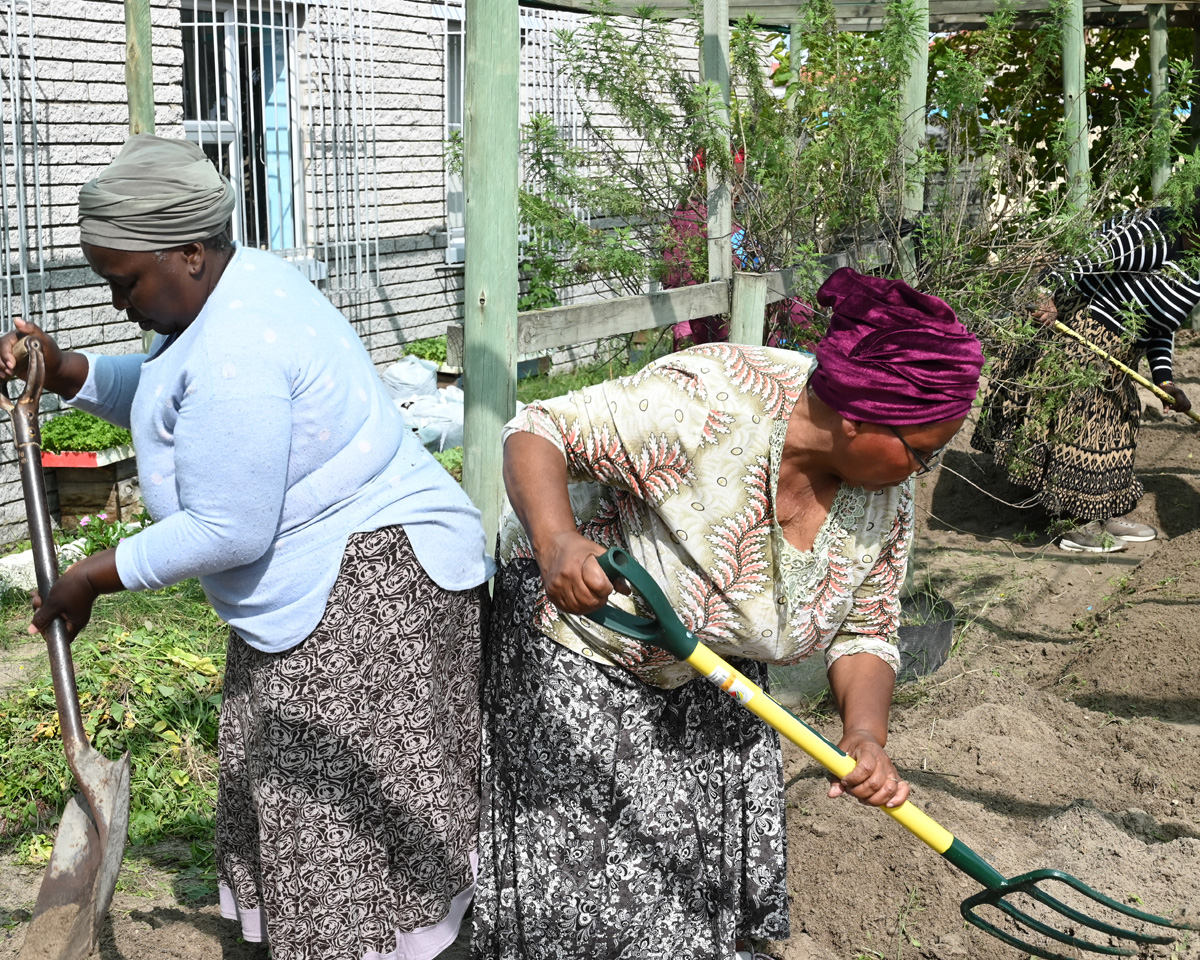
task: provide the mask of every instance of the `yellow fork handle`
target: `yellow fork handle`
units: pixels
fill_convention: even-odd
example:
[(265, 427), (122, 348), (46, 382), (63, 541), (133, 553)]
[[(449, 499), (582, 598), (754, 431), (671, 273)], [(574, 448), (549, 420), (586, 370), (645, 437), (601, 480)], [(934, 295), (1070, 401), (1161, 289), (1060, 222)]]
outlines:
[[(1173, 404), (1175, 398), (1152, 382), (1141, 375), (1060, 321), (1056, 320), (1053, 323), (1054, 328), (1084, 345), (1110, 364), (1153, 393), (1161, 400), (1169, 404)], [(1200, 424), (1200, 415), (1193, 410), (1188, 410), (1185, 415)]]
[[(856, 761), (833, 745), (795, 717), (737, 669), (698, 641), (695, 648), (686, 661), (704, 677), (735, 698), (743, 707), (763, 720), (837, 777), (842, 778), (855, 767)], [(911, 803), (907, 801), (896, 808), (880, 808), (939, 854), (945, 854), (956, 840), (951, 833)]]

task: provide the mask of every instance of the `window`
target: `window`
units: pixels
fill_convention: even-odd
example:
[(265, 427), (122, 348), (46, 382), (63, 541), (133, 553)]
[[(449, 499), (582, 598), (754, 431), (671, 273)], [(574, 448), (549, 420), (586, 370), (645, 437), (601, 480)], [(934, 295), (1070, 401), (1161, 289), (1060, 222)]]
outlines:
[(33, 5), (11, 0), (0, 2), (0, 14), (6, 26), (0, 40), (0, 161), (0, 333), (11, 330), (15, 316), (46, 325), (46, 252), (42, 241), (47, 223), (44, 206), (51, 182), (44, 146), (48, 141), (47, 117), (40, 99)]
[[(463, 109), (465, 82), (463, 20), (447, 18), (445, 38), (445, 101), (446, 107), (445, 142), (448, 148), (456, 142), (460, 148), (463, 129)], [(465, 246), (464, 195), (461, 171), (454, 169), (452, 163), (446, 163), (447, 263), (463, 263)]]
[(359, 287), (378, 280), (378, 177), (376, 165), (372, 20), (369, 0), (184, 0), (181, 12), (185, 136), (198, 144), (238, 190), (232, 225), (233, 238), (247, 245), (280, 253), (326, 287)]
[(303, 212), (303, 191), (295, 176), (301, 167), (293, 161), (299, 153), (293, 121), (293, 52), (297, 11), (288, 4), (210, 4), (201, 2), (181, 9), (184, 55), (183, 86), (186, 136), (201, 146), (217, 167), (240, 189), (233, 225), (234, 238), (248, 245), (282, 252), (296, 248), (304, 225), (297, 220)]
[[(536, 112), (552, 116), (560, 132), (570, 143), (578, 145), (584, 141), (586, 122), (576, 91), (565, 78), (555, 59), (553, 37), (556, 31), (573, 27), (585, 18), (581, 15), (522, 7), (520, 13), (521, 68), (519, 121), (525, 125)], [(465, 22), (463, 8), (448, 4), (445, 10), (445, 143), (448, 152), (462, 145), (465, 82)], [(450, 264), (463, 263), (465, 249), (464, 194), (461, 174), (447, 158), (445, 183), (447, 246), (446, 262)]]

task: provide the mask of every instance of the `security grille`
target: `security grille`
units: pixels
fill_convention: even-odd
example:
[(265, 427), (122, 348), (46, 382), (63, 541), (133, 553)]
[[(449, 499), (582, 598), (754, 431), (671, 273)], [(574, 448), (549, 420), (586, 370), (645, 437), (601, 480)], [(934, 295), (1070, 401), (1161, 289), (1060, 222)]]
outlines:
[(357, 288), (378, 282), (379, 198), (376, 140), (373, 18), (370, 0), (185, 0), (180, 16), (183, 39), (185, 132), (238, 188), (239, 201), (232, 225), (234, 240), (275, 252), (295, 262), (313, 280), (333, 289)]
[[(550, 116), (562, 137), (573, 146), (583, 146), (587, 136), (586, 118), (580, 103), (579, 93), (566, 77), (556, 54), (555, 35), (558, 31), (574, 29), (586, 19), (582, 14), (557, 12), (520, 6), (519, 10), (521, 47), (520, 101), (520, 122), (525, 125), (536, 113)], [(442, 8), (445, 20), (445, 141), (452, 150), (462, 136), (465, 81), (465, 28), (464, 7), (459, 3), (449, 2)], [(464, 199), (461, 173), (453, 163), (447, 163), (446, 179), (447, 233), (447, 262), (462, 262), (465, 248)], [(536, 191), (538, 186), (527, 182), (526, 187)], [(577, 210), (576, 215), (587, 216)]]
[(0, 86), (0, 198), (2, 246), (0, 257), (0, 331), (11, 331), (15, 315), (45, 324), (45, 258), (43, 244), (43, 192), (49, 184), (39, 127), (39, 116), (44, 116), (45, 104), (38, 101), (33, 5), (23, 0), (10, 0), (0, 5)]

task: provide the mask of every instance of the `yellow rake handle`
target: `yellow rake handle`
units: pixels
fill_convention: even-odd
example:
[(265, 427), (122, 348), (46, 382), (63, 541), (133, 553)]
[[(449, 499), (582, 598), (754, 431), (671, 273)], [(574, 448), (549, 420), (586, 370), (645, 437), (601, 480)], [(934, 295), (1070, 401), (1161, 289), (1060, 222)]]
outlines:
[[(844, 778), (856, 765), (856, 761), (794, 716), (732, 665), (698, 641), (695, 648), (685, 661), (703, 676), (715, 683), (732, 696), (746, 709), (760, 718), (836, 776)], [(895, 808), (879, 808), (940, 854), (944, 854), (955, 840), (951, 833), (910, 802), (906, 802)]]
[[(1052, 322), (1054, 328), (1070, 337), (1088, 348), (1139, 384), (1152, 392), (1160, 399), (1170, 405), (1174, 404), (1175, 398), (1155, 384), (1109, 354), (1104, 349), (1093, 343), (1060, 321), (1056, 320)], [(1193, 410), (1187, 410), (1186, 415), (1194, 421), (1200, 423), (1200, 416)]]

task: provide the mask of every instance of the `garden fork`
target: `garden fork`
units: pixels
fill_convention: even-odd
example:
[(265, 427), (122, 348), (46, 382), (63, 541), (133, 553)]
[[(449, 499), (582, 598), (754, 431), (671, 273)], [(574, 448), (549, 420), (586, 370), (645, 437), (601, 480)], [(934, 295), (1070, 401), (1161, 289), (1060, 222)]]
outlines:
[[(64, 810), (19, 960), (81, 960), (92, 952), (113, 894), (125, 846), (130, 804), (130, 754), (111, 762), (92, 747), (83, 725), (66, 627), (59, 617), (44, 631), (67, 761), (79, 788)], [(19, 341), (17, 355), (28, 349), (28, 369), (25, 389), (15, 401), (9, 395), (6, 382), (0, 390), (0, 405), (11, 415), (40, 595), (46, 597), (58, 576), (58, 569), (42, 472), (38, 411), (44, 380), (44, 362), (40, 342), (30, 336)]]
[[(960, 911), (969, 923), (1012, 946), (1046, 960), (1072, 959), (998, 928), (978, 913), (980, 907), (993, 906), (1021, 925), (1059, 943), (1082, 950), (1112, 956), (1131, 956), (1144, 946), (1172, 944), (1176, 935), (1127, 929), (1086, 914), (1046, 892), (1041, 885), (1054, 881), (1065, 885), (1087, 899), (1133, 921), (1178, 931), (1196, 930), (1200, 927), (1137, 910), (1100, 893), (1068, 874), (1049, 868), (1006, 878), (960, 840), (908, 801), (898, 807), (881, 809), (985, 889), (961, 902)], [(646, 619), (608, 605), (588, 617), (617, 633), (664, 650), (685, 662), (799, 747), (838, 778), (845, 777), (857, 762), (793, 715), (738, 670), (701, 643), (680, 621), (656, 582), (624, 549), (613, 547), (597, 559), (608, 578), (625, 578), (647, 603), (656, 619)], [(1065, 919), (1110, 939), (1104, 944), (1065, 932), (1027, 913), (1008, 899), (1022, 893)]]

